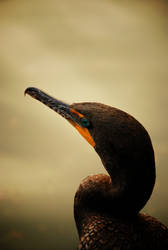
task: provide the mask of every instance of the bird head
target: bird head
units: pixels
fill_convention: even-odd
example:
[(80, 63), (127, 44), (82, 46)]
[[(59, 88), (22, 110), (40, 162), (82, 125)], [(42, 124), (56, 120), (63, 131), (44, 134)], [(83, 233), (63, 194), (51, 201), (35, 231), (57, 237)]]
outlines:
[[(28, 94), (46, 105), (66, 119), (69, 123), (75, 127), (78, 131), (96, 151), (100, 157), (104, 166), (112, 179), (112, 185), (107, 178), (102, 186), (102, 192), (97, 195), (96, 185), (100, 187), (99, 178), (97, 178), (85, 186), (89, 190), (79, 187), (80, 192), (77, 192), (76, 200), (78, 200), (78, 194), (80, 194), (80, 200), (83, 204), (87, 201), (87, 207), (89, 203), (93, 209), (95, 203), (92, 204), (95, 199), (90, 199), (88, 203), (88, 197), (94, 197), (94, 191), (97, 197), (101, 197), (105, 194), (104, 189), (107, 190), (106, 186), (109, 184), (109, 198), (122, 196), (123, 205), (120, 201), (120, 207), (124, 206), (128, 206), (128, 211), (132, 205), (132, 207), (135, 211), (139, 211), (145, 204), (149, 198), (152, 192), (155, 180), (155, 165), (153, 147), (149, 135), (143, 126), (134, 118), (125, 112), (110, 106), (98, 103), (92, 102), (74, 103), (70, 105), (56, 99), (36, 88), (31, 87), (25, 90), (25, 94)], [(83, 192), (83, 196), (81, 196), (81, 192)], [(92, 194), (89, 196), (89, 192)]]

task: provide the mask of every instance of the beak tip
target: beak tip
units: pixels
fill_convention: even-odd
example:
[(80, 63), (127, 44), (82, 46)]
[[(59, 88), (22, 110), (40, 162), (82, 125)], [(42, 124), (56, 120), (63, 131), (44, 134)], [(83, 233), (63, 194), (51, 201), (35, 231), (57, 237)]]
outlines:
[(26, 96), (26, 94), (31, 94), (31, 93), (36, 91), (37, 89), (33, 87), (29, 87), (27, 88), (26, 88), (24, 92), (24, 96)]
[(26, 96), (27, 92), (27, 88), (24, 92), (24, 96)]

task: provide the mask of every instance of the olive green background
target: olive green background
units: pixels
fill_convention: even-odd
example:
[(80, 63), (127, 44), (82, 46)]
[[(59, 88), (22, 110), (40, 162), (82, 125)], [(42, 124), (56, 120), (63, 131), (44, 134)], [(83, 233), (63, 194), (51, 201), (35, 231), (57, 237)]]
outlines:
[(0, 0), (0, 129), (1, 133), (0, 146), (0, 250), (68, 250), (75, 249), (78, 239), (73, 216), (73, 198), (76, 190), (81, 180), (90, 174), (105, 172), (99, 158), (92, 147), (61, 117), (40, 103), (28, 96), (24, 97), (24, 89), (30, 86), (37, 87), (66, 102), (96, 101), (108, 104), (124, 110), (136, 117), (146, 128), (151, 136), (156, 155), (157, 175), (157, 180), (153, 194), (144, 211), (156, 217), (168, 225), (167, 169), (168, 153), (168, 110), (168, 5), (167, 1), (160, 1), (144, 0), (140, 1), (114, 0), (48, 0)]

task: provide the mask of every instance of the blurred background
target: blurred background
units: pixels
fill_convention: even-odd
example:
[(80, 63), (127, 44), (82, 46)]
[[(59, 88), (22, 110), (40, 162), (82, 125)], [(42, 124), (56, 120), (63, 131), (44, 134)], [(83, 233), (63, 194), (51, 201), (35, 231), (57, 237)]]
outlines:
[(24, 97), (24, 90), (30, 86), (37, 87), (66, 102), (97, 101), (117, 107), (133, 115), (146, 127), (151, 137), (155, 151), (157, 171), (157, 180), (153, 194), (144, 211), (157, 218), (168, 226), (167, 168), (168, 156), (168, 119), (167, 115), (168, 101), (168, 5), (167, 1), (98, 0), (51, 0), (47, 1), (39, 0), (0, 0), (0, 108), (1, 112), (0, 127), (1, 134), (0, 147), (0, 249), (7, 250), (56, 250), (76, 249), (78, 238), (73, 217), (73, 200), (75, 192), (82, 179), (90, 174), (105, 172), (99, 158), (92, 148), (78, 133), (73, 127), (58, 115), (40, 103), (28, 96)]

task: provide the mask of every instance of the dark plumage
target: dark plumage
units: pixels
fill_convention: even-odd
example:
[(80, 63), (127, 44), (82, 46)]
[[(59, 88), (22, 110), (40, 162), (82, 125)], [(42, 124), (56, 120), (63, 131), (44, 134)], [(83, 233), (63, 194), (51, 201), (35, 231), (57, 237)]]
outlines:
[(103, 164), (109, 175), (102, 174), (90, 176), (83, 180), (78, 189), (75, 196), (74, 207), (74, 214), (80, 240), (78, 249), (117, 250), (164, 250), (168, 249), (168, 229), (153, 217), (139, 213), (148, 200), (152, 192), (155, 181), (155, 164), (153, 148), (148, 133), (138, 121), (128, 114), (118, 109), (99, 103), (80, 103), (69, 105), (62, 103), (39, 90), (34, 88), (28, 88), (25, 92), (47, 105), (59, 113), (69, 121), (85, 138), (95, 149), (101, 159)]

